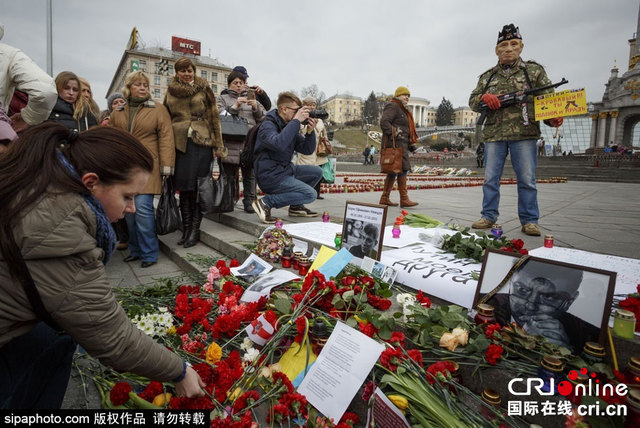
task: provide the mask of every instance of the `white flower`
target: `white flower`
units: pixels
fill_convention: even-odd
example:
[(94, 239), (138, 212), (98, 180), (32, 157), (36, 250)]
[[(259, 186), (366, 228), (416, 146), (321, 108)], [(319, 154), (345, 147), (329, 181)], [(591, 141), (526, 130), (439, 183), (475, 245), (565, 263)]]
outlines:
[(409, 293), (401, 293), (397, 295), (396, 299), (398, 304), (404, 307), (406, 299), (413, 296)]
[(256, 360), (257, 359), (259, 355), (259, 351), (254, 348), (250, 348), (243, 356), (243, 360), (248, 362), (252, 362)]
[(166, 307), (159, 307), (159, 312), (162, 313), (166, 313), (168, 312), (168, 308)]
[(253, 348), (254, 343), (253, 342), (250, 338), (246, 337), (245, 337), (242, 344), (240, 345), (240, 349), (246, 351)]

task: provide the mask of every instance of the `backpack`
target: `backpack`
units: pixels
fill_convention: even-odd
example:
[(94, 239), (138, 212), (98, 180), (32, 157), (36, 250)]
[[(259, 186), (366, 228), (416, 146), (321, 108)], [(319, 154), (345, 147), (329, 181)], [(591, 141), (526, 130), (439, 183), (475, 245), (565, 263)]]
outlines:
[(264, 121), (263, 119), (254, 126), (254, 127), (250, 129), (246, 136), (243, 149), (240, 155), (240, 163), (242, 167), (247, 168), (253, 168), (254, 160), (254, 150), (259, 128)]

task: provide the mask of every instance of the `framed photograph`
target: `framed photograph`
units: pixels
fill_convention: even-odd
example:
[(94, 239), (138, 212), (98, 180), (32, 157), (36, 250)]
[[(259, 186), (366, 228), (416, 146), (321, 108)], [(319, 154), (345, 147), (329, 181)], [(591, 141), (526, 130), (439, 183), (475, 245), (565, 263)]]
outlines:
[[(604, 343), (617, 273), (588, 267), (535, 257), (530, 257), (486, 303), (494, 307), (496, 318), (501, 325), (515, 322), (530, 334), (544, 336), (551, 342), (568, 348), (575, 353), (581, 352), (585, 342), (590, 341)], [(507, 275), (521, 255), (487, 249), (484, 259), (474, 301), (474, 309), (482, 298), (496, 288)]]
[(384, 230), (384, 226), (386, 221), (387, 205), (370, 204), (352, 201), (346, 202), (342, 234), (342, 248), (346, 248), (354, 257), (361, 259), (368, 257), (379, 261), (383, 242)]
[(398, 273), (398, 270), (390, 266), (384, 264), (369, 257), (365, 256), (363, 259), (361, 266), (362, 269), (372, 274), (373, 277), (389, 284), (393, 284)]

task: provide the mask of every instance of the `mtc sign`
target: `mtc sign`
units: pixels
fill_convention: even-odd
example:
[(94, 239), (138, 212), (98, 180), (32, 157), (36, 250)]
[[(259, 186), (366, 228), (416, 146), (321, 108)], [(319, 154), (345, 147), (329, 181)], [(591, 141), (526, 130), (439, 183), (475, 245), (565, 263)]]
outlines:
[(201, 47), (201, 43), (198, 41), (191, 40), (174, 36), (172, 36), (172, 51), (176, 51), (196, 55), (200, 55)]

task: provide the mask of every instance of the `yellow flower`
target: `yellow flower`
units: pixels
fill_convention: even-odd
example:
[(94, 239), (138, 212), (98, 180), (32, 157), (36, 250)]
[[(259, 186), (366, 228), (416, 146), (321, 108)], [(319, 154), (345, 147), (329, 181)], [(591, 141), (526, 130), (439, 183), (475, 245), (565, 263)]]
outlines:
[(165, 392), (167, 393), (160, 394), (156, 396), (153, 400), (152, 404), (159, 407), (162, 407), (170, 401), (172, 397), (171, 393)]
[(404, 411), (408, 406), (409, 405), (408, 400), (404, 396), (398, 395), (388, 395), (388, 399), (397, 407), (404, 412)]
[(176, 327), (172, 325), (172, 326), (167, 329), (166, 332), (167, 334), (171, 335), (176, 334)]
[(461, 346), (466, 346), (468, 342), (468, 338), (469, 336), (468, 331), (462, 328), (458, 327), (453, 329), (452, 333), (456, 338), (458, 342)]
[(216, 343), (212, 342), (207, 349), (206, 354), (206, 361), (210, 364), (214, 364), (220, 361), (222, 357), (222, 350), (220, 346)]
[(451, 333), (447, 332), (442, 335), (439, 345), (451, 351), (454, 351), (458, 345), (459, 344), (457, 338)]

